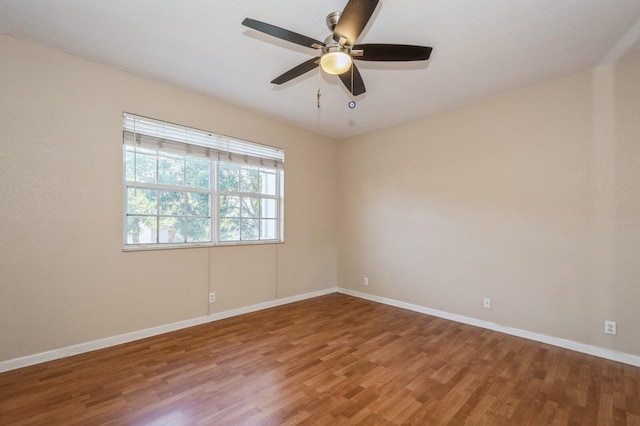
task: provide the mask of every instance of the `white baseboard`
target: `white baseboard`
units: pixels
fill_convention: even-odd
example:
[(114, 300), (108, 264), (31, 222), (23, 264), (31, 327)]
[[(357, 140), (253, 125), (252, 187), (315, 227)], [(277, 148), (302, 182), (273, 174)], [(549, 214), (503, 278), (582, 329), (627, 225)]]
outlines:
[(623, 363), (640, 367), (640, 356), (629, 354), (595, 346), (524, 330), (505, 326), (490, 322), (437, 310), (399, 301), (392, 299), (360, 292), (348, 289), (338, 288), (337, 292), (360, 298), (417, 312), (426, 314), (457, 322), (471, 325), (543, 343)]
[(154, 336), (165, 333), (248, 313), (295, 302), (337, 292), (337, 287), (322, 290), (289, 297), (281, 298), (253, 305), (204, 316), (122, 334), (49, 351), (23, 357), (0, 362), (0, 373), (41, 363), (84, 353)]
[(265, 309), (325, 295), (337, 292), (372, 301), (442, 318), (544, 343), (607, 359), (635, 366), (640, 366), (640, 356), (615, 351), (608, 349), (510, 327), (500, 325), (490, 322), (437, 310), (392, 299), (337, 287), (322, 290), (274, 300), (200, 317), (118, 335), (23, 357), (0, 362), (0, 373), (96, 350), (101, 349), (198, 325)]

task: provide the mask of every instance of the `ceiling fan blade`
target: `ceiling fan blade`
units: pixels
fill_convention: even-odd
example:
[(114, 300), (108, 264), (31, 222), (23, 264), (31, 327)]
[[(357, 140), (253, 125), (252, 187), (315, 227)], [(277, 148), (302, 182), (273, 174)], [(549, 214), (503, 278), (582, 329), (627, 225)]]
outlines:
[(320, 57), (316, 57), (304, 62), (280, 75), (270, 82), (277, 85), (282, 84), (291, 80), (307, 72), (312, 70), (318, 66)]
[(377, 5), (380, 0), (349, 0), (342, 13), (337, 24), (334, 29), (333, 38), (336, 42), (340, 42), (341, 38), (346, 38), (346, 44), (350, 46), (354, 44), (356, 40), (367, 24)]
[(362, 50), (362, 55), (359, 55), (354, 52), (353, 57), (355, 59), (369, 61), (415, 61), (428, 60), (432, 51), (432, 47), (396, 44), (361, 44), (353, 46), (352, 51), (357, 51)]
[(339, 75), (342, 82), (349, 91), (355, 96), (357, 96), (366, 92), (364, 82), (354, 62), (351, 68), (346, 72)]
[(305, 47), (316, 48), (314, 45), (319, 46), (325, 46), (325, 43), (303, 35), (269, 24), (246, 17), (242, 23), (243, 25), (253, 29), (280, 39), (294, 43)]

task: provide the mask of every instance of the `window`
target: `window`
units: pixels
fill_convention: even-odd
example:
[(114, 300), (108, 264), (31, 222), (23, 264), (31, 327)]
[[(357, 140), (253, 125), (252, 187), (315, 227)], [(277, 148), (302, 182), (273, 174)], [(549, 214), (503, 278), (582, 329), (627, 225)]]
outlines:
[(167, 247), (281, 242), (283, 237), (282, 220), (284, 152), (279, 149), (125, 113), (123, 121), (124, 165), (124, 248)]

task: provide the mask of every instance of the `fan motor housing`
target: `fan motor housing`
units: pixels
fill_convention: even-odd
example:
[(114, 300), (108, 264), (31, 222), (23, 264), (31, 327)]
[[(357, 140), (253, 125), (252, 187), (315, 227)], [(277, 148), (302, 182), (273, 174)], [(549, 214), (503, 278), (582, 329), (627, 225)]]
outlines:
[(326, 24), (330, 31), (333, 32), (339, 20), (341, 15), (341, 11), (336, 11), (327, 15), (326, 20)]

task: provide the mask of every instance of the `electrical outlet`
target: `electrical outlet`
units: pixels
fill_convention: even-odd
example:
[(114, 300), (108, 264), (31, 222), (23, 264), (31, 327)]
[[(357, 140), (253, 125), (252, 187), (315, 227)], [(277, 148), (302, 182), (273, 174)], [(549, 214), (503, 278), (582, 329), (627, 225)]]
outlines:
[(490, 309), (491, 307), (491, 299), (487, 297), (486, 296), (483, 300), (483, 307), (487, 309)]
[(364, 277), (363, 281), (363, 285), (368, 286), (368, 278), (366, 277)]
[(617, 335), (617, 326), (616, 322), (612, 321), (605, 321), (605, 328), (604, 330), (605, 334)]
[(214, 303), (216, 300), (216, 296), (215, 292), (211, 292), (210, 294), (209, 292), (209, 303)]

